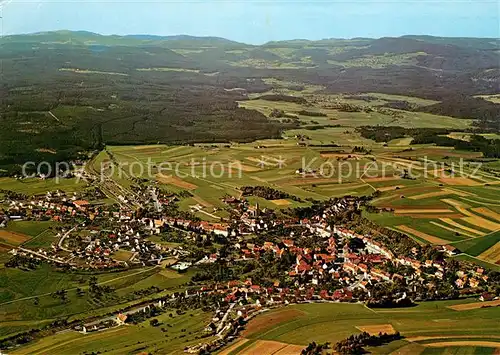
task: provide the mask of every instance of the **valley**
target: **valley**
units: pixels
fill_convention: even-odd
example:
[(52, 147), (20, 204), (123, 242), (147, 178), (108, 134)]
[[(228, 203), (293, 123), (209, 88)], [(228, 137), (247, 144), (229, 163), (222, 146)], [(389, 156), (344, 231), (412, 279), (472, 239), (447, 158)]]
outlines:
[(271, 42), (257, 46), (214, 37), (103, 36), (87, 32), (60, 31), (2, 37), (0, 52), (2, 62), (0, 158), (0, 350), (15, 354), (141, 354), (213, 353), (226, 354), (317, 354), (333, 351), (342, 354), (496, 354), (500, 346), (497, 322), (500, 272), (500, 156), (498, 88), (498, 40), (407, 36), (397, 38)]

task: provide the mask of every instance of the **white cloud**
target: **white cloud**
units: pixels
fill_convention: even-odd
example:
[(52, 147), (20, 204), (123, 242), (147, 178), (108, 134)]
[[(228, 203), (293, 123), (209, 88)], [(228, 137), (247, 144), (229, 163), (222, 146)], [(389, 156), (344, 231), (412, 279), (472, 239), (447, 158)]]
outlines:
[(0, 0), (0, 9), (4, 8), (7, 5), (13, 1), (14, 0)]

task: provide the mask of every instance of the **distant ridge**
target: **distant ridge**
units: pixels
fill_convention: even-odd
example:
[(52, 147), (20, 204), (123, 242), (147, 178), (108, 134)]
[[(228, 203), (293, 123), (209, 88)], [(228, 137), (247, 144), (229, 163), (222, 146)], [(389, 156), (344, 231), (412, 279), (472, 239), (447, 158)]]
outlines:
[(209, 40), (214, 41), (218, 41), (225, 42), (238, 43), (240, 42), (233, 41), (225, 38), (212, 36), (200, 36), (182, 35), (184, 34), (179, 35), (175, 35), (163, 36), (159, 35), (137, 34), (127, 35), (122, 37), (127, 37), (146, 40), (180, 40), (203, 41)]
[[(236, 41), (221, 37), (213, 36), (196, 36), (184, 34), (174, 35), (164, 35), (141, 34), (119, 35), (114, 34), (106, 35), (83, 30), (70, 31), (72, 30), (58, 30), (56, 31), (46, 31), (23, 34), (16, 34), (4, 36), (3, 39), (7, 39), (38, 36), (56, 36), (60, 37), (67, 36), (74, 36), (78, 38), (90, 40), (103, 39), (108, 38), (148, 42), (155, 41), (164, 41), (181, 42), (183, 41), (212, 43), (220, 45), (239, 46), (244, 46), (248, 47), (259, 46)], [(274, 46), (278, 44), (287, 44), (298, 45), (304, 43), (309, 43), (324, 44), (333, 42), (352, 41), (371, 41), (384, 38), (421, 40), (432, 43), (441, 44), (445, 43), (475, 48), (486, 49), (498, 49), (500, 46), (500, 39), (496, 38), (454, 37), (444, 37), (425, 35), (408, 35), (389, 37), (374, 38), (366, 37), (342, 38), (335, 38), (335, 37), (316, 40), (302, 38), (294, 39), (270, 41), (262, 44), (260, 46)], [(484, 44), (485, 40), (492, 43)]]

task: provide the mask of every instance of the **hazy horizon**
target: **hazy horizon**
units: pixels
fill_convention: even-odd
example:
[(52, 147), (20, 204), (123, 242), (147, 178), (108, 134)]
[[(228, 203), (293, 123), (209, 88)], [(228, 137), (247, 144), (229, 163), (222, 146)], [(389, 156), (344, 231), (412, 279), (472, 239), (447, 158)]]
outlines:
[(416, 37), (454, 38), (486, 39), (496, 40), (500, 40), (498, 37), (484, 37), (462, 36), (443, 36), (431, 35), (423, 33), (419, 34), (412, 33), (404, 34), (397, 36), (369, 37), (364, 36), (354, 37), (331, 37), (315, 39), (301, 38), (286, 38), (278, 40), (274, 40), (257, 44), (239, 41), (237, 41), (231, 38), (216, 36), (208, 34), (204, 35), (193, 35), (185, 33), (162, 35), (143, 33), (117, 34), (115, 33), (105, 34), (82, 29), (78, 30), (78, 29), (71, 30), (67, 29), (55, 29), (55, 30), (21, 33), (5, 35), (5, 37), (11, 36), (36, 35), (47, 33), (59, 33), (63, 32), (82, 33), (87, 33), (100, 36), (136, 37), (155, 37), (159, 38), (174, 37), (212, 38), (219, 38), (244, 44), (255, 45), (260, 45), (275, 41), (277, 42), (284, 41), (282, 42), (291, 41), (313, 41), (336, 40), (345, 40), (370, 39), (393, 38)]
[(219, 37), (250, 44), (260, 44), (272, 41), (303, 39), (307, 40), (397, 37), (408, 35), (424, 35), (446, 37), (500, 38), (499, 10), (497, 1), (451, 1), (413, 0), (403, 1), (387, 0), (383, 1), (363, 0), (348, 2), (338, 0), (309, 2), (301, 1), (183, 1), (127, 1), (109, 0), (105, 2), (68, 0), (61, 2), (50, 0), (27, 1), (23, 0), (0, 0), (2, 35), (25, 34), (62, 30), (91, 32), (104, 35), (140, 35), (163, 36), (182, 35)]

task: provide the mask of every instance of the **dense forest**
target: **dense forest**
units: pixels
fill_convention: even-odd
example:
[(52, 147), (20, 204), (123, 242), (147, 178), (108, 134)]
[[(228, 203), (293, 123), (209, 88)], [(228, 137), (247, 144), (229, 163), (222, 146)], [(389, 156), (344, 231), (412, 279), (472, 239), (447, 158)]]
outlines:
[(404, 101), (392, 101), (381, 106), (384, 107), (408, 111), (418, 111), (425, 112), (437, 115), (448, 116), (459, 118), (473, 118), (477, 119), (474, 123), (478, 128), (500, 130), (500, 105), (481, 98), (473, 97), (469, 97), (458, 94), (457, 95), (446, 99), (436, 104), (425, 106), (420, 106)]
[[(497, 93), (500, 74), (498, 40), (486, 39), (450, 39), (433, 37), (271, 42), (261, 46), (254, 46), (213, 37), (103, 36), (86, 32), (59, 31), (29, 35), (7, 36), (0, 39), (0, 60), (2, 64), (0, 87), (0, 167), (4, 173), (13, 173), (25, 161), (58, 161), (78, 158), (81, 154), (108, 144), (133, 144), (250, 141), (261, 138), (278, 138), (283, 130), (298, 124), (292, 121), (270, 120), (260, 113), (238, 107), (238, 101), (249, 99), (248, 94), (266, 92), (273, 88), (266, 77), (295, 83), (293, 90), (302, 90), (305, 85), (321, 85), (324, 93), (353, 93), (376, 92), (414, 96), (437, 100), (437, 104), (419, 107), (393, 102), (387, 106), (408, 110), (417, 110), (463, 118), (476, 118), (478, 127), (499, 129), (500, 106), (476, 96)], [(267, 95), (263, 99), (308, 104), (304, 99), (285, 95)], [(322, 115), (309, 110), (301, 113), (308, 115)]]
[(367, 126), (356, 129), (365, 138), (371, 139), (377, 142), (388, 142), (393, 139), (408, 137), (413, 138), (411, 143), (412, 145), (421, 144), (435, 144), (439, 146), (452, 147), (459, 150), (482, 152), (485, 158), (500, 158), (500, 139), (488, 139), (478, 134), (474, 134), (475, 130), (469, 130), (471, 136), (469, 140), (456, 139), (446, 136), (450, 133), (458, 130), (429, 128), (411, 129), (396, 126), (394, 127)]

